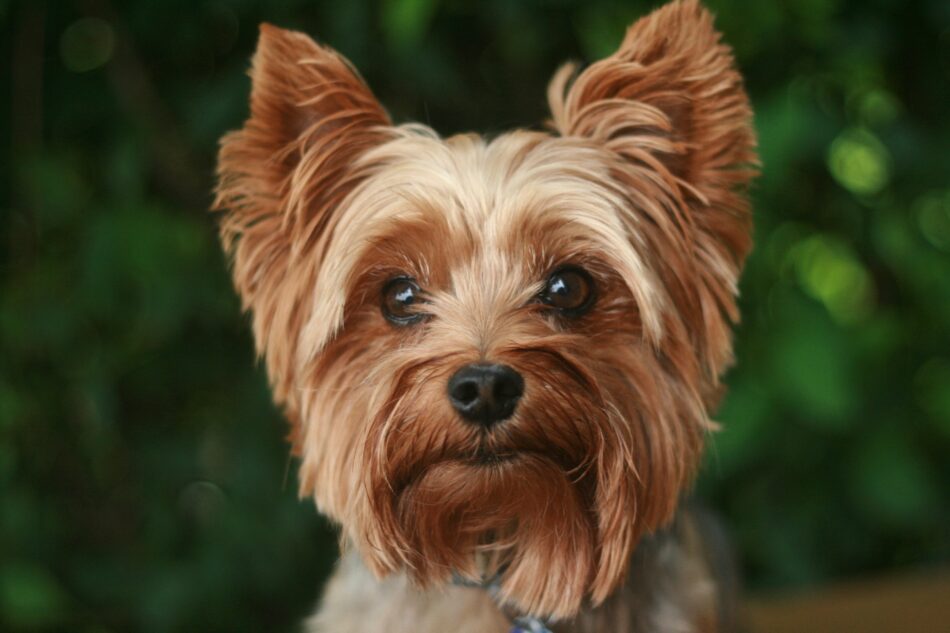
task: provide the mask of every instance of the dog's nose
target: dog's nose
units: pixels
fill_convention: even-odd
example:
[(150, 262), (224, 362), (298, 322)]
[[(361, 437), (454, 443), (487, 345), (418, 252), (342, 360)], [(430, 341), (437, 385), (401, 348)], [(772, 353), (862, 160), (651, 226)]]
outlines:
[(487, 428), (510, 417), (514, 412), (524, 390), (524, 380), (518, 372), (506, 365), (481, 363), (468, 365), (458, 370), (450, 379), (448, 385), (448, 395), (453, 406), (464, 419)]

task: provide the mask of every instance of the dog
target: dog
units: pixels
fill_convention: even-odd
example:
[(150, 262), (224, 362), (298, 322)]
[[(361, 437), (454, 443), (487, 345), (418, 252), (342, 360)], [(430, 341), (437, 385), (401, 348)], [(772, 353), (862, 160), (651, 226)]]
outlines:
[(581, 69), (569, 63), (555, 73), (547, 91), (551, 117), (545, 130), (515, 130), (489, 140), (471, 133), (444, 138), (420, 124), (395, 125), (348, 60), (302, 34), (262, 24), (251, 73), (250, 115), (243, 127), (221, 139), (215, 204), (222, 242), (276, 401), (291, 422), (290, 442), (299, 460), (300, 493), (340, 526), (343, 555), (308, 631), (416, 633), (534, 631), (635, 633), (725, 631), (728, 608), (702, 522), (680, 501), (695, 473), (732, 354), (738, 278), (752, 241), (748, 188), (758, 169), (750, 105), (732, 55), (699, 1), (675, 0), (632, 24), (615, 54)]

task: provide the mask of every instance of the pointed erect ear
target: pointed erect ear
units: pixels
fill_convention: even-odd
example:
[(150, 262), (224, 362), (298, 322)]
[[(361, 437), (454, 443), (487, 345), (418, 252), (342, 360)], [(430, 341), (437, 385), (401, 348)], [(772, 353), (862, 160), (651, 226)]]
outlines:
[(589, 66), (571, 82), (575, 69), (569, 65), (559, 70), (550, 84), (548, 94), (554, 126), (561, 135), (591, 139), (624, 158), (625, 172), (619, 177), (629, 183), (657, 184), (683, 207), (673, 222), (691, 246), (688, 265), (668, 274), (679, 274), (681, 282), (695, 286), (682, 301), (674, 297), (682, 315), (698, 314), (696, 326), (706, 330), (707, 363), (716, 375), (728, 359), (728, 321), (738, 318), (734, 300), (738, 274), (751, 244), (751, 218), (747, 197), (748, 184), (756, 172), (757, 159), (749, 102), (731, 52), (714, 28), (712, 15), (696, 0), (675, 0), (636, 22), (629, 29), (616, 53)]
[(318, 45), (305, 35), (263, 24), (250, 73), (252, 83), (250, 115), (243, 128), (223, 137), (218, 160), (216, 210), (222, 212), (220, 229), (224, 247), (233, 260), (233, 276), (245, 308), (251, 311), (258, 352), (265, 356), (277, 400), (284, 401), (294, 373), (293, 349), (312, 300), (311, 294), (324, 245), (326, 229), (341, 201), (366, 174), (358, 160), (365, 151), (385, 141), (390, 119), (350, 63), (333, 50)]
[(720, 34), (714, 29), (712, 15), (696, 0), (675, 0), (631, 25), (617, 53), (588, 67), (568, 87), (574, 68), (570, 65), (559, 69), (548, 90), (555, 128), (563, 136), (581, 136), (599, 140), (632, 159), (650, 162), (660, 161), (671, 174), (704, 193), (711, 188), (744, 184), (756, 172), (750, 168), (756, 163), (755, 142), (751, 124), (751, 109), (729, 47), (720, 42)]
[[(350, 63), (335, 51), (317, 44), (305, 34), (262, 24), (257, 48), (252, 61), (251, 116), (242, 132), (258, 149), (268, 153), (269, 164), (275, 171), (295, 165), (315, 142), (342, 142), (346, 144), (369, 140), (368, 128), (390, 124), (386, 113)], [(281, 159), (275, 161), (274, 152)]]

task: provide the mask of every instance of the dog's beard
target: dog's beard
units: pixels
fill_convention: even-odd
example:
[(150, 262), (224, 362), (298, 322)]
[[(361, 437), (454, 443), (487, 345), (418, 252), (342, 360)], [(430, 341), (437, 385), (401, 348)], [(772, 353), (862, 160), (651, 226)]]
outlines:
[(466, 424), (452, 414), (445, 401), (443, 375), (455, 361), (417, 362), (399, 374), (388, 401), (368, 427), (364, 472), (368, 519), (357, 524), (364, 557), (380, 573), (404, 569), (422, 585), (447, 581), (454, 572), (473, 580), (499, 580), (501, 598), (526, 612), (563, 616), (575, 613), (588, 594), (598, 603), (617, 585), (642, 526), (637, 520), (637, 489), (642, 487), (634, 461), (633, 407), (624, 412), (606, 398), (593, 374), (554, 348), (520, 350), (506, 359), (525, 376), (528, 390), (514, 417), (488, 432)]
[(459, 461), (441, 462), (427, 469), (424, 474), (403, 492), (397, 503), (397, 520), (402, 527), (412, 552), (413, 569), (419, 577), (442, 574), (444, 569), (451, 569), (473, 580), (483, 580), (501, 576), (503, 593), (517, 597), (518, 603), (544, 605), (545, 597), (583, 595), (593, 563), (596, 535), (585, 496), (557, 464), (542, 455), (526, 454), (494, 466), (481, 466)]

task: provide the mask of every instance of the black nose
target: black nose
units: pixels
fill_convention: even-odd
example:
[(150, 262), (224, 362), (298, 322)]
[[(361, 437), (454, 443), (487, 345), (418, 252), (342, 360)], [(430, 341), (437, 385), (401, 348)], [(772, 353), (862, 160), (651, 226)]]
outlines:
[(453, 406), (464, 419), (488, 428), (512, 416), (524, 390), (524, 381), (521, 375), (509, 366), (498, 364), (472, 364), (461, 368), (450, 379), (448, 385), (448, 395)]

